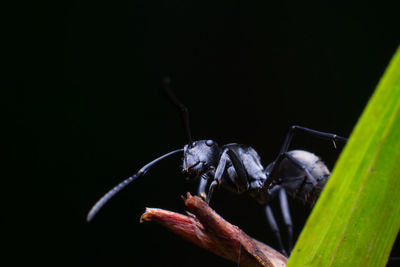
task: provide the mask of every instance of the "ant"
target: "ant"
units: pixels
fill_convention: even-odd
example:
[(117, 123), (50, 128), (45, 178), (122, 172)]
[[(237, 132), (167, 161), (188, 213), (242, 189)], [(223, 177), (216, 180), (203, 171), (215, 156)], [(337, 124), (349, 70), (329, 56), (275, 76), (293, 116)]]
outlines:
[(335, 134), (318, 131), (299, 126), (291, 126), (278, 155), (274, 161), (264, 167), (258, 154), (252, 147), (236, 143), (232, 143), (220, 146), (214, 140), (205, 140), (193, 141), (189, 125), (189, 111), (176, 97), (171, 91), (169, 78), (165, 78), (163, 82), (164, 88), (171, 101), (180, 109), (183, 116), (187, 141), (184, 147), (165, 154), (155, 159), (143, 167), (136, 173), (113, 188), (97, 201), (87, 215), (87, 221), (91, 221), (98, 212), (110, 199), (134, 180), (146, 174), (149, 169), (160, 161), (175, 154), (183, 152), (183, 172), (191, 181), (199, 177), (198, 195), (209, 203), (215, 188), (221, 187), (236, 194), (247, 193), (260, 204), (265, 205), (265, 213), (269, 224), (278, 242), (279, 248), (283, 254), (288, 255), (283, 244), (280, 231), (274, 215), (270, 206), (272, 200), (279, 198), (283, 217), (288, 237), (288, 252), (293, 249), (293, 227), (286, 193), (312, 206), (317, 199), (330, 176), (330, 171), (317, 155), (304, 150), (288, 150), (293, 136), (296, 132), (304, 132), (318, 138), (331, 140), (336, 148), (336, 141), (346, 142), (347, 138), (341, 137)]

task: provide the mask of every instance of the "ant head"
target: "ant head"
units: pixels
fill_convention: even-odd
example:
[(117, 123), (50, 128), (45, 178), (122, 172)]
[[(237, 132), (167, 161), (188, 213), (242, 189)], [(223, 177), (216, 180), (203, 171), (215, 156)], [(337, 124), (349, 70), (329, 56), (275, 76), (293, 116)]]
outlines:
[(218, 163), (220, 152), (218, 145), (212, 140), (207, 140), (193, 141), (192, 139), (189, 122), (189, 113), (187, 108), (177, 98), (173, 93), (170, 87), (171, 80), (167, 77), (163, 81), (163, 86), (169, 98), (173, 104), (180, 109), (183, 119), (187, 139), (187, 143), (184, 148), (183, 172), (187, 174), (189, 179), (193, 179), (214, 169), (215, 169)]
[(185, 145), (184, 149), (183, 168), (183, 172), (188, 175), (188, 179), (193, 179), (207, 172), (216, 168), (218, 161), (220, 150), (216, 142), (212, 140), (202, 140), (193, 142), (189, 146), (189, 144)]

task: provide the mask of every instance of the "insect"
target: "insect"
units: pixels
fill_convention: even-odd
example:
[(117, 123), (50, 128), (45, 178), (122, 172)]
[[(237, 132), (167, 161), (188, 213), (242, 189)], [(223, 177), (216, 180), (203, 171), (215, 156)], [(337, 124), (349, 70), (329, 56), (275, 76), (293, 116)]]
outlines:
[(287, 255), (282, 239), (281, 234), (270, 205), (272, 200), (279, 198), (282, 213), (288, 237), (288, 251), (290, 252), (293, 246), (293, 237), (292, 222), (287, 199), (287, 193), (300, 200), (311, 205), (315, 202), (330, 176), (330, 172), (326, 166), (319, 157), (312, 153), (304, 150), (288, 150), (293, 135), (298, 132), (303, 132), (319, 138), (331, 140), (336, 148), (336, 141), (347, 142), (346, 138), (334, 134), (322, 132), (298, 126), (291, 126), (277, 158), (265, 167), (261, 163), (260, 157), (254, 149), (243, 144), (233, 143), (220, 146), (214, 140), (205, 140), (193, 141), (191, 135), (188, 110), (176, 97), (171, 91), (169, 79), (165, 79), (163, 84), (170, 99), (181, 111), (184, 121), (187, 144), (182, 148), (174, 150), (159, 157), (144, 166), (136, 173), (113, 188), (97, 201), (87, 215), (87, 221), (91, 221), (98, 212), (110, 199), (134, 180), (146, 174), (148, 170), (162, 160), (173, 155), (183, 152), (183, 173), (190, 179), (199, 179), (198, 193), (208, 204), (215, 189), (221, 187), (236, 194), (242, 194), (247, 193), (259, 203), (265, 206), (265, 213), (269, 224), (278, 242), (279, 248), (282, 252)]

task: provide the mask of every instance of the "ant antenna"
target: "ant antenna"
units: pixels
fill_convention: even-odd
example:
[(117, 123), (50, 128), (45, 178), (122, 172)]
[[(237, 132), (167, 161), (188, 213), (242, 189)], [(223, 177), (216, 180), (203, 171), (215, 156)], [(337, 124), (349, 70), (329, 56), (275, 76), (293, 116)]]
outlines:
[(190, 147), (193, 143), (193, 142), (190, 129), (189, 118), (189, 114), (188, 110), (185, 105), (181, 102), (180, 102), (176, 96), (172, 91), (170, 85), (172, 80), (168, 77), (164, 77), (162, 83), (163, 83), (163, 87), (167, 94), (169, 98), (173, 103), (175, 105), (179, 108), (182, 114), (183, 119), (184, 123), (187, 140)]

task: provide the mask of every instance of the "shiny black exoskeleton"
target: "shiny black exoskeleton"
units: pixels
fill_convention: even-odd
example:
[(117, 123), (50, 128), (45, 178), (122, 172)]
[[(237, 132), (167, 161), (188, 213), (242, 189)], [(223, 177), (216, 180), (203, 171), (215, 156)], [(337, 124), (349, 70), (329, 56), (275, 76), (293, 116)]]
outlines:
[(219, 186), (236, 194), (247, 193), (259, 203), (265, 205), (265, 210), (268, 221), (278, 241), (280, 249), (286, 255), (279, 229), (269, 204), (274, 198), (279, 198), (284, 219), (288, 234), (288, 250), (292, 250), (293, 242), (292, 223), (286, 193), (307, 203), (314, 204), (330, 175), (329, 170), (319, 157), (310, 152), (302, 150), (288, 150), (293, 134), (299, 130), (317, 137), (333, 141), (336, 147), (336, 141), (344, 141), (348, 139), (332, 134), (318, 131), (298, 126), (292, 126), (287, 135), (280, 152), (274, 161), (265, 167), (261, 163), (259, 155), (253, 148), (241, 144), (233, 143), (220, 146), (213, 140), (207, 140), (193, 141), (190, 134), (188, 110), (169, 90), (169, 80), (164, 83), (171, 100), (181, 109), (186, 127), (187, 143), (183, 148), (172, 151), (150, 162), (136, 173), (123, 181), (100, 198), (88, 213), (87, 220), (90, 221), (102, 207), (106, 203), (116, 194), (134, 180), (143, 175), (154, 165), (165, 158), (175, 154), (183, 152), (183, 171), (189, 179), (199, 178), (198, 194), (209, 203), (215, 189)]
[(219, 146), (212, 140), (200, 140), (184, 146), (183, 171), (190, 178), (200, 178), (198, 194), (209, 203), (215, 188), (219, 186), (236, 194), (247, 193), (259, 203), (265, 206), (265, 210), (268, 221), (278, 241), (281, 251), (286, 254), (279, 229), (269, 203), (274, 199), (278, 197), (280, 201), (283, 216), (288, 234), (288, 250), (292, 249), (293, 241), (292, 223), (286, 193), (308, 204), (313, 205), (317, 199), (330, 176), (330, 171), (317, 155), (303, 150), (295, 150), (287, 151), (293, 135), (296, 131), (302, 131), (323, 139), (332, 140), (336, 146), (336, 141), (344, 141), (348, 139), (332, 134), (318, 131), (298, 126), (291, 126), (280, 153), (275, 160), (264, 168), (257, 152), (249, 146), (235, 143)]

